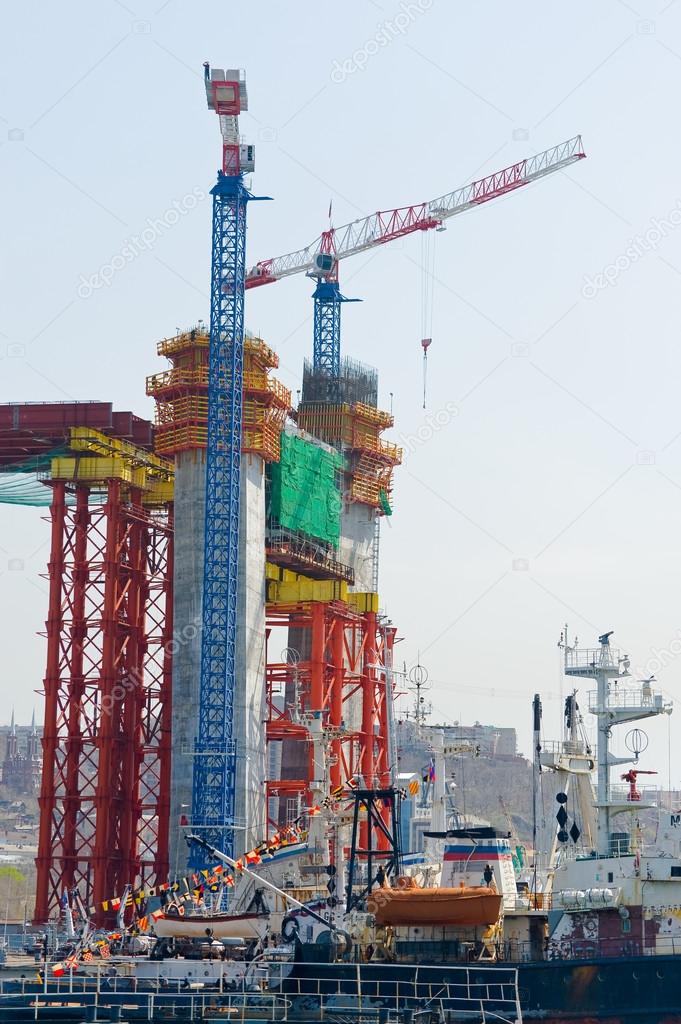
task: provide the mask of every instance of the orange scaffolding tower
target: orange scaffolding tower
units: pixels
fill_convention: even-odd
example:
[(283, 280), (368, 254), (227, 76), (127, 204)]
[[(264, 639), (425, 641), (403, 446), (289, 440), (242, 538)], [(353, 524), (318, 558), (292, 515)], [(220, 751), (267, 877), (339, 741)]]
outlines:
[(376, 509), (379, 514), (391, 514), (392, 470), (402, 462), (402, 449), (381, 437), (381, 432), (395, 424), (391, 414), (361, 402), (334, 405), (318, 402), (303, 402), (297, 411), (298, 425), (307, 432), (330, 444), (342, 447), (347, 453), (346, 484), (346, 496), (349, 501), (364, 504)]
[[(172, 368), (146, 377), (146, 393), (156, 400), (155, 450), (164, 456), (207, 446), (209, 330), (201, 324), (157, 343), (157, 353), (171, 360)], [(244, 345), (243, 400), (243, 452), (260, 455), (265, 461), (278, 461), (280, 454), (280, 436), (291, 401), (291, 392), (268, 372), (279, 365), (278, 355), (261, 339), (247, 335)]]

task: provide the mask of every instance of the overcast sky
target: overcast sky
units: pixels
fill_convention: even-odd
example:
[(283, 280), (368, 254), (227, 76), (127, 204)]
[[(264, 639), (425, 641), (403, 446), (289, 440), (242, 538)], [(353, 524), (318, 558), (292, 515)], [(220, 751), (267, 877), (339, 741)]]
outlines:
[[(426, 200), (582, 132), (588, 160), (456, 219), (432, 239), (432, 255), (416, 236), (343, 264), (342, 290), (364, 302), (344, 308), (343, 351), (380, 368), (381, 406), (392, 404), (406, 456), (396, 475), (394, 518), (382, 533), (381, 602), (400, 629), (399, 663), (420, 660), (429, 670), (437, 719), (514, 724), (528, 751), (531, 694), (543, 693), (548, 735), (558, 729), (561, 679), (556, 643), (565, 620), (586, 644), (609, 628), (640, 670), (655, 671), (665, 694), (676, 697), (681, 677), (681, 151), (676, 107), (681, 88), (681, 2), (677, 0), (575, 0), (572, 4), (371, 0), (336, 6), (296, 2), (248, 4), (154, 0), (42, 3), (7, 7), (2, 41), (0, 123), (3, 283), (0, 330), (0, 401), (112, 400), (116, 407), (152, 417), (143, 377), (162, 368), (155, 341), (209, 314), (210, 188), (221, 152), (217, 120), (205, 107), (201, 62), (246, 67), (250, 105), (241, 130), (257, 147), (253, 190), (276, 201), (249, 208), (248, 261), (279, 255), (308, 243), (326, 226), (330, 199), (336, 226), (372, 211)], [(0, 512), (1, 691), (7, 720), (13, 703), (22, 722), (29, 719), (44, 672), (44, 641), (37, 636), (47, 609), (48, 529), (39, 510), (2, 506)], [(294, 278), (248, 294), (246, 320), (281, 356), (280, 378), (296, 392), (312, 340), (310, 281)], [(681, 718), (653, 725), (644, 767), (665, 770), (668, 744), (679, 749)], [(421, 338), (432, 321), (427, 410), (422, 409)], [(112, 260), (147, 228), (148, 247), (112, 274)], [(433, 274), (432, 302), (423, 300), (423, 263), (428, 257)], [(681, 751), (672, 762), (672, 782), (681, 783)]]

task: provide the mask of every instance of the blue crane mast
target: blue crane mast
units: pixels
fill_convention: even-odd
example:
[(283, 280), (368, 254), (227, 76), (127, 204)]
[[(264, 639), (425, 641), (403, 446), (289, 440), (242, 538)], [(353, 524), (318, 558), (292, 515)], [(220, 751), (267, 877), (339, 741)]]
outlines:
[[(337, 266), (335, 264), (330, 277), (326, 277), (320, 272), (311, 275), (317, 282), (313, 297), (314, 306), (313, 345), (313, 367), (315, 372), (322, 375), (328, 379), (328, 389), (327, 400), (333, 403), (340, 402), (341, 344), (341, 303), (361, 301), (357, 299), (349, 299), (341, 294), (336, 276)], [(330, 261), (334, 257), (321, 255), (317, 262)]]
[[(194, 754), (191, 827), (204, 841), (232, 855), (234, 840), (236, 754), (233, 731), (237, 621), (244, 330), (244, 287), (247, 202), (254, 198), (244, 185), (243, 173), (254, 169), (253, 148), (240, 143), (238, 117), (247, 107), (246, 80), (242, 71), (212, 69), (205, 63), (205, 82), (208, 106), (218, 114), (223, 143), (222, 168), (213, 189), (211, 287), (204, 560), (199, 715)], [(206, 854), (202, 846), (194, 842), (190, 848), (190, 866), (204, 867)]]

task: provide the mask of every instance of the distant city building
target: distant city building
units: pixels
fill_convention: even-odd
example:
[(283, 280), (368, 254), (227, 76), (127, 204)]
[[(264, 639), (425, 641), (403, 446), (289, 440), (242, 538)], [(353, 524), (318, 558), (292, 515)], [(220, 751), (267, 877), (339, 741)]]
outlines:
[(480, 749), (480, 755), (498, 758), (517, 757), (517, 734), (515, 728), (492, 725), (483, 725), (477, 721), (473, 725), (465, 726), (456, 724), (449, 726), (432, 726), (436, 728), (442, 728), (445, 735), (445, 742), (454, 742), (458, 740), (469, 740), (475, 743)]
[(405, 718), (397, 721), (397, 744), (402, 770), (416, 769), (418, 766), (414, 759), (422, 759), (429, 751), (431, 730), (436, 730), (443, 733), (445, 745), (454, 744), (458, 741), (469, 741), (478, 748), (479, 756), (501, 759), (514, 758), (518, 756), (517, 745), (517, 734), (515, 728), (492, 725), (486, 725), (476, 722), (472, 725), (462, 725), (458, 723), (443, 725), (430, 722), (420, 728), (412, 718)]
[(30, 726), (16, 726), (14, 712), (13, 710), (10, 726), (0, 726), (0, 753), (2, 768), (2, 783), (16, 793), (33, 795), (39, 790), (42, 767), (42, 752), (41, 733), (36, 726), (34, 713)]

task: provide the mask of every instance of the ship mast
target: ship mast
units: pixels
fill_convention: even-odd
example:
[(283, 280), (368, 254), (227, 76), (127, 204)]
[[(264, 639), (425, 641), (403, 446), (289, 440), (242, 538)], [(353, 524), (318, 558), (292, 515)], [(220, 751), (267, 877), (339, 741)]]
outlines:
[(615, 815), (652, 806), (642, 802), (631, 803), (611, 790), (610, 771), (613, 766), (637, 761), (637, 755), (630, 757), (618, 757), (610, 752), (612, 727), (672, 712), (671, 703), (665, 703), (661, 694), (653, 692), (647, 680), (641, 688), (632, 688), (619, 685), (622, 680), (629, 677), (629, 657), (610, 647), (611, 631), (599, 636), (599, 647), (595, 649), (578, 649), (577, 644), (572, 647), (565, 643), (565, 676), (592, 679), (596, 684), (596, 690), (589, 693), (589, 709), (597, 718), (597, 754), (598, 776), (596, 807), (597, 811), (597, 853), (602, 856), (616, 856), (619, 852), (617, 840), (612, 831), (612, 820)]
[(532, 814), (533, 829), (532, 833), (533, 851), (533, 892), (537, 894), (538, 859), (539, 855), (537, 837), (538, 839), (538, 818), (537, 811), (539, 780), (538, 776), (541, 771), (541, 731), (542, 707), (539, 694), (535, 694), (533, 701), (533, 771)]

